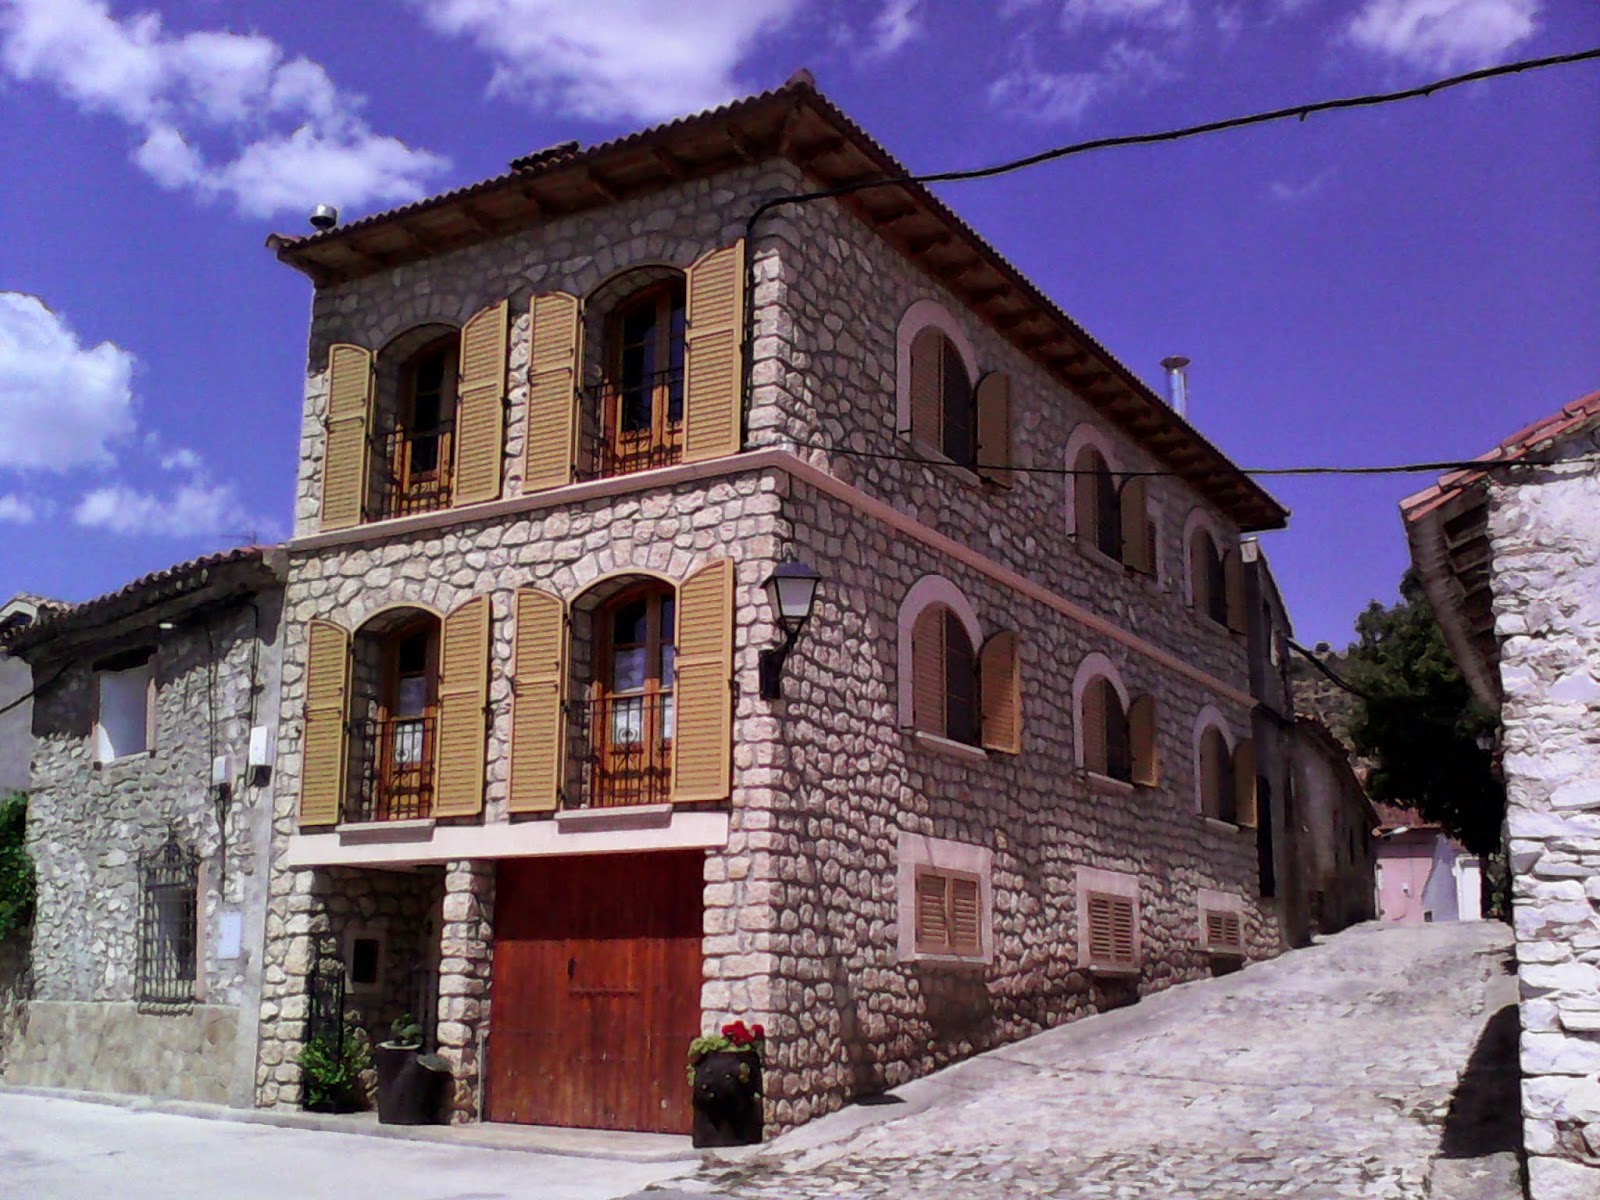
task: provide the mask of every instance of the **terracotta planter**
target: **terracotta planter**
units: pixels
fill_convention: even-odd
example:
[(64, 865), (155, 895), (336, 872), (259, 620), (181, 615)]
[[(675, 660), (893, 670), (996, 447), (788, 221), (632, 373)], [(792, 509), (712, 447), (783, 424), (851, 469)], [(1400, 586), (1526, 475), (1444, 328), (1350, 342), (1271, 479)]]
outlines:
[(762, 1139), (763, 1113), (760, 1057), (753, 1051), (718, 1051), (706, 1055), (694, 1066), (692, 1139), (694, 1147), (717, 1147), (758, 1144)]

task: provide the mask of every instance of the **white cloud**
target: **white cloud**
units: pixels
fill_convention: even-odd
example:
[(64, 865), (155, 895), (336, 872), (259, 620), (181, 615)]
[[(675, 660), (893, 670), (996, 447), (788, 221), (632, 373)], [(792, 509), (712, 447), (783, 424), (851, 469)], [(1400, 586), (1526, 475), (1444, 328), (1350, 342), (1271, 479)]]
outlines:
[[(783, 26), (798, 8), (799, 0), (413, 0), (437, 32), (470, 40), (494, 62), (491, 92), (517, 96), (578, 116), (596, 120), (635, 118), (660, 120), (720, 104), (750, 88), (737, 80), (735, 72), (760, 37)], [(778, 78), (766, 78), (763, 85), (776, 85)]]
[(15, 494), (0, 494), (0, 523), (25, 524), (32, 523), (38, 515), (35, 504)]
[(1287, 203), (1308, 199), (1317, 195), (1335, 172), (1331, 166), (1317, 173), (1309, 179), (1299, 184), (1275, 179), (1270, 185), (1270, 191), (1277, 200)]
[(920, 0), (886, 0), (871, 28), (870, 41), (867, 52), (870, 57), (890, 57), (922, 32), (922, 27), (917, 18)]
[(81, 465), (111, 461), (108, 444), (133, 432), (135, 426), (131, 382), (135, 356), (107, 341), (87, 349), (66, 322), (36, 297), (16, 292), (0, 292), (0, 429), (0, 467), (59, 471)]
[(1439, 70), (1488, 65), (1534, 34), (1542, 0), (1368, 0), (1346, 27), (1347, 35), (1359, 46), (1424, 69)]
[(87, 112), (110, 114), (136, 129), (141, 138), (132, 160), (164, 188), (193, 190), (205, 200), (227, 196), (244, 216), (265, 217), (281, 211), (303, 211), (321, 201), (357, 208), (412, 199), (426, 191), (426, 180), (449, 165), (443, 158), (372, 131), (360, 114), (361, 98), (339, 91), (321, 66), (302, 57), (286, 59), (283, 49), (268, 37), (209, 31), (170, 35), (153, 12), (117, 20), (101, 0), (0, 0), (0, 66), (17, 80), (48, 84)]
[(1055, 72), (1040, 68), (1026, 48), (1012, 69), (991, 83), (987, 94), (991, 104), (1020, 117), (1044, 123), (1068, 123), (1077, 121), (1093, 103), (1116, 92), (1148, 86), (1172, 78), (1172, 71), (1152, 52), (1118, 40), (1107, 50), (1095, 70)]
[(1186, 24), (1191, 16), (1189, 0), (1065, 0), (1062, 9), (1062, 22), (1066, 28), (1071, 29), (1090, 22), (1109, 24), (1136, 24), (1168, 29), (1176, 29)]
[(83, 497), (73, 511), (73, 520), (81, 527), (102, 529), (117, 534), (174, 537), (237, 535), (248, 532), (256, 523), (243, 508), (232, 485), (214, 483), (199, 471), (164, 495), (119, 484), (96, 488)]

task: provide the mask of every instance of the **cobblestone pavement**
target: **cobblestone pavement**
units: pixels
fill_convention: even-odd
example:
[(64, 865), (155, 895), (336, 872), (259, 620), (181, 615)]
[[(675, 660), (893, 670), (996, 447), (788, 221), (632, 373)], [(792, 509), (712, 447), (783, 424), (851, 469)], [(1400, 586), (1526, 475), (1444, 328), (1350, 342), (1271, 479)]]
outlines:
[(646, 1196), (691, 1192), (736, 1198), (892, 1197), (896, 1198), (1130, 1197), (1192, 1200), (1450, 1197), (1455, 1200), (1513, 1200), (1518, 1189), (1514, 1014), (1515, 978), (1507, 973), (1509, 931), (1497, 923), (1468, 923), (1405, 929), (1364, 926), (1228, 977), (1180, 987), (1123, 1010), (1048, 1032), (900, 1089), (904, 1105), (852, 1109), (790, 1134), (744, 1162), (715, 1164)]

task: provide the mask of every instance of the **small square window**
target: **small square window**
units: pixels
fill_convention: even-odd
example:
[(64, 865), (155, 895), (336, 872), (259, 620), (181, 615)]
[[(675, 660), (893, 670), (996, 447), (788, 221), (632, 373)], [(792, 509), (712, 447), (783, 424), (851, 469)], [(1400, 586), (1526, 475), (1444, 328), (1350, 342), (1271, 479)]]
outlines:
[(345, 938), (346, 989), (352, 993), (371, 993), (381, 990), (383, 981), (383, 963), (387, 941), (381, 932), (364, 928), (349, 931)]
[(95, 760), (104, 763), (135, 754), (146, 753), (151, 747), (151, 704), (154, 676), (151, 662), (147, 653), (141, 661), (129, 662), (125, 659), (104, 665), (97, 671), (98, 717), (95, 728)]

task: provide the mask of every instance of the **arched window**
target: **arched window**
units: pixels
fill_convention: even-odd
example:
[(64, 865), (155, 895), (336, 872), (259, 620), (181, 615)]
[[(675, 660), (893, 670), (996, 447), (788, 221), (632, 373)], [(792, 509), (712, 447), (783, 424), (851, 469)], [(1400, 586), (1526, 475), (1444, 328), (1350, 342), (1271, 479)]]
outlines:
[(979, 740), (976, 660), (971, 640), (962, 621), (950, 608), (930, 603), (918, 616), (912, 632), (914, 685), (913, 710), (917, 730), (976, 746)]
[(980, 642), (982, 635), (972, 606), (954, 584), (941, 576), (929, 575), (917, 581), (907, 594), (899, 615), (900, 722), (922, 734), (1005, 753), (1022, 752), (1022, 706), (1019, 639), (1012, 630), (998, 630)]
[(1080, 667), (1074, 685), (1078, 764), (1091, 774), (1139, 786), (1155, 786), (1159, 780), (1155, 699), (1147, 694), (1130, 699), (1114, 667), (1104, 654), (1091, 654)]
[(451, 505), (457, 399), (459, 335), (453, 332), (433, 339), (408, 356), (400, 365), (391, 428), (386, 432), (379, 490), (379, 516), (384, 518), (447, 508)]
[(1202, 527), (1196, 527), (1191, 534), (1189, 548), (1189, 565), (1195, 610), (1219, 624), (1227, 625), (1228, 613), (1227, 581), (1222, 557), (1210, 532)]
[(973, 384), (961, 354), (952, 340), (939, 329), (930, 325), (920, 330), (912, 340), (910, 351), (911, 432), (915, 439), (937, 448), (953, 462), (970, 467), (976, 463), (978, 424)]
[(595, 666), (589, 710), (589, 800), (595, 806), (655, 803), (668, 800), (671, 790), (672, 749), (675, 727), (676, 596), (669, 584), (653, 581), (629, 588), (603, 605), (595, 615)]
[(386, 821), (432, 816), (437, 756), (440, 620), (432, 614), (413, 609), (385, 614), (358, 633), (355, 646), (358, 700), (351, 724), (358, 764), (357, 789), (349, 820)]
[(1104, 554), (1120, 561), (1123, 555), (1120, 497), (1117, 482), (1104, 457), (1095, 447), (1086, 445), (1079, 451), (1073, 464), (1076, 531), (1079, 538), (1086, 539)]
[(1197, 784), (1200, 813), (1204, 816), (1231, 823), (1236, 820), (1232, 750), (1227, 737), (1216, 724), (1206, 724), (1200, 733), (1197, 749)]
[(604, 381), (600, 394), (597, 473), (605, 477), (676, 463), (682, 457), (686, 315), (686, 288), (683, 276), (675, 274), (632, 293), (612, 310), (605, 325)]

